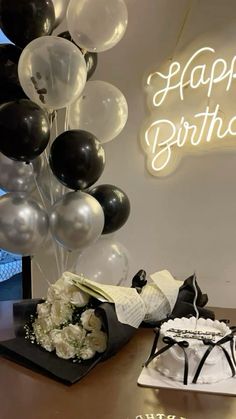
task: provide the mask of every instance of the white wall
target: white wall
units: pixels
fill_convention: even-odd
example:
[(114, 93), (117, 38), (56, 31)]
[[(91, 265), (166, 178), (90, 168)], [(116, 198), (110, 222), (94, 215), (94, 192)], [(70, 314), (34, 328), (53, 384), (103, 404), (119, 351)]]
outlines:
[[(191, 12), (179, 44), (176, 53), (199, 36), (203, 39), (216, 39), (224, 50), (228, 42), (236, 41), (236, 31), (227, 31), (236, 16), (235, 0), (134, 0), (127, 0), (129, 12), (129, 24), (125, 37), (115, 48), (99, 55), (99, 66), (93, 78), (107, 81), (117, 86), (126, 96), (129, 107), (129, 120), (123, 132), (113, 141), (105, 145), (106, 159), (105, 171), (98, 183), (110, 183), (119, 186), (126, 191), (131, 201), (132, 211), (128, 222), (116, 235), (117, 239), (123, 243), (130, 251), (130, 278), (141, 268), (146, 269), (148, 273), (165, 268), (169, 269), (175, 277), (184, 279), (196, 270), (199, 282), (203, 290), (208, 292), (210, 303), (214, 305), (235, 307), (236, 275), (236, 151), (209, 154), (185, 157), (176, 171), (170, 176), (159, 179), (149, 175), (145, 167), (145, 158), (139, 143), (140, 129), (146, 114), (145, 98), (142, 88), (143, 77), (147, 70), (155, 65), (159, 65), (173, 54), (177, 39), (187, 8), (192, 5)], [(33, 289), (35, 295), (44, 295), (46, 286), (34, 265)], [(47, 272), (54, 269), (51, 255), (50, 259), (43, 253), (38, 257)], [(219, 29), (227, 34), (221, 38), (216, 34)]]

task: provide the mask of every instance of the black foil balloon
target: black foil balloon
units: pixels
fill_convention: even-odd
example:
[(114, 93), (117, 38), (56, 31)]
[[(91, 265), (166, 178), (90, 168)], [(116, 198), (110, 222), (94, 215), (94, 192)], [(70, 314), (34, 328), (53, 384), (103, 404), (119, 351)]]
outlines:
[(102, 207), (104, 212), (105, 220), (104, 228), (102, 234), (112, 233), (120, 228), (124, 225), (128, 218), (130, 213), (130, 203), (128, 198), (126, 194), (119, 188), (113, 185), (106, 184), (102, 185), (98, 185), (87, 192), (94, 197), (98, 201)]
[(43, 152), (47, 145), (50, 137), (50, 127), (47, 115), (38, 105), (31, 101), (26, 99), (22, 99), (4, 104), (0, 107), (0, 151), (6, 156), (14, 160), (23, 161), (31, 161)]
[(17, 99), (26, 98), (26, 96), (20, 84), (18, 77), (18, 63), (22, 50), (14, 45), (8, 44), (0, 44), (0, 104)]
[[(86, 51), (84, 54), (84, 56), (87, 68), (87, 80), (89, 80), (94, 73), (97, 67), (98, 58), (97, 57), (97, 53)], [(69, 32), (67, 31), (65, 31), (58, 35), (58, 36), (68, 40), (72, 42), (83, 52), (83, 51), (73, 40)]]
[(105, 161), (105, 153), (103, 148), (97, 138), (92, 134), (86, 131), (80, 130), (71, 130), (63, 133), (56, 138), (51, 147), (50, 156), (49, 160), (51, 168), (54, 174), (60, 182), (69, 188), (76, 190), (85, 189), (95, 183), (101, 175), (104, 169)]
[(0, 24), (1, 28), (7, 37), (16, 45), (24, 48), (26, 45), (34, 39), (39, 37), (51, 34), (54, 28), (55, 22), (55, 15), (54, 6), (52, 0), (1, 0), (0, 5)]

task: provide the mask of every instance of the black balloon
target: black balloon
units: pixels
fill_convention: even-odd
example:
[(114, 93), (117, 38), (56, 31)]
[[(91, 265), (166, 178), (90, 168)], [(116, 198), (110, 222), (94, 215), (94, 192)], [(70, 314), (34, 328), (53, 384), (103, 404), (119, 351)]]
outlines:
[[(86, 62), (87, 70), (87, 80), (89, 80), (94, 73), (96, 69), (98, 60), (97, 55), (97, 53), (86, 51), (84, 55), (84, 57)], [(69, 32), (67, 31), (65, 31), (58, 35), (58, 36), (68, 40), (72, 42), (82, 51), (82, 50), (73, 40)]]
[(1, 0), (0, 5), (0, 24), (1, 28), (7, 37), (17, 46), (24, 47), (32, 40), (39, 37), (51, 34), (54, 28), (55, 22), (55, 12), (52, 0)]
[(0, 104), (6, 102), (11, 101), (16, 99), (27, 98), (20, 84), (18, 77), (18, 63), (22, 50), (14, 45), (8, 44), (0, 44)]
[(112, 233), (120, 228), (124, 225), (128, 218), (130, 213), (130, 203), (128, 198), (126, 194), (119, 188), (113, 185), (106, 184), (104, 185), (98, 185), (87, 192), (94, 197), (98, 201), (102, 207), (104, 212), (105, 220), (104, 228), (102, 234)]
[(38, 105), (31, 101), (26, 99), (22, 99), (4, 104), (0, 107), (0, 152), (13, 160), (24, 161), (31, 161), (43, 152), (47, 145), (50, 137), (50, 127), (47, 115)]
[(85, 189), (95, 183), (103, 172), (105, 163), (105, 153), (101, 144), (94, 135), (86, 131), (80, 130), (71, 130), (63, 133), (56, 138), (51, 147), (50, 156), (49, 160), (52, 171), (61, 183), (71, 189), (78, 190)]

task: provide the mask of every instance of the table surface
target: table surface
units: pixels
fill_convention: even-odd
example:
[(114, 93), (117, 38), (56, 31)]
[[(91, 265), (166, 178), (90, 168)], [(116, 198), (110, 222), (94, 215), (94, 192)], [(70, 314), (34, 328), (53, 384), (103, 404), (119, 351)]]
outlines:
[[(153, 338), (153, 331), (149, 329), (140, 329), (133, 338), (120, 352), (110, 359), (98, 365), (84, 378), (80, 382), (69, 387), (0, 357), (0, 419), (122, 419), (199, 419), (203, 417), (207, 419), (236, 419), (236, 398), (196, 392), (145, 388), (137, 385), (137, 380), (142, 368), (142, 364), (149, 354)], [(0, 307), (0, 340), (8, 339), (14, 336), (12, 325), (12, 302), (1, 302)], [(236, 325), (236, 309), (214, 309), (218, 319), (226, 318)]]

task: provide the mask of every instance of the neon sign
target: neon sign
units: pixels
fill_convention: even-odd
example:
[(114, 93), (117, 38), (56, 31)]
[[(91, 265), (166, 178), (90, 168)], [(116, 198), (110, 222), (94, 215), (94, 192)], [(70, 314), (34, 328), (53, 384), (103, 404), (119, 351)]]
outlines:
[[(147, 165), (150, 172), (156, 176), (163, 176), (170, 173), (177, 165), (184, 151), (191, 153), (206, 150), (210, 147), (232, 146), (232, 136), (236, 136), (236, 115), (226, 117), (226, 115), (221, 111), (220, 104), (213, 100), (215, 91), (219, 86), (226, 96), (236, 78), (236, 56), (233, 57), (230, 63), (222, 58), (216, 58), (215, 48), (205, 47), (196, 51), (183, 66), (177, 60), (170, 64), (166, 73), (158, 71), (152, 73), (147, 77), (146, 85), (151, 112), (151, 116), (144, 126), (142, 134), (142, 146), (147, 156)], [(186, 92), (193, 98), (199, 88), (203, 91), (205, 98), (205, 109), (191, 114), (192, 105), (188, 108), (187, 116), (179, 111), (180, 106), (186, 99)], [(164, 107), (169, 96), (175, 94), (175, 108), (174, 120), (168, 117), (168, 105), (165, 111), (159, 109)], [(205, 58), (202, 64), (202, 54)], [(209, 105), (212, 100), (213, 106)], [(211, 62), (209, 66), (207, 60)]]

